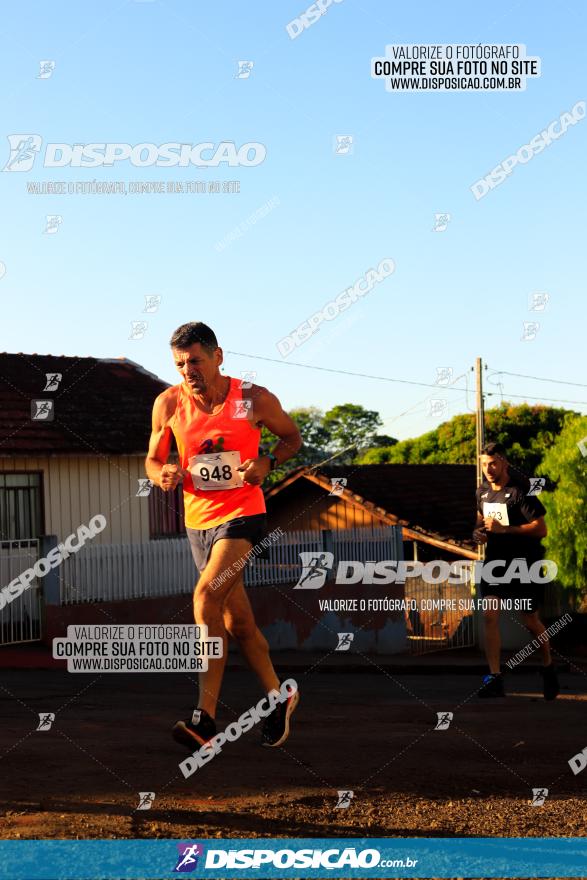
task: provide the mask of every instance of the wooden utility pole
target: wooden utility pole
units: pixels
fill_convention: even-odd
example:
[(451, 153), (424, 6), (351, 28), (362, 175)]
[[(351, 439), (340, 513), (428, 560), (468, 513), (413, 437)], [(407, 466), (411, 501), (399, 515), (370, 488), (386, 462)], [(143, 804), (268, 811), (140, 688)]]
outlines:
[(482, 359), (477, 357), (475, 366), (476, 386), (476, 450), (477, 486), (479, 486), (483, 480), (483, 476), (480, 464), (480, 456), (481, 450), (485, 443), (484, 403), (482, 385)]

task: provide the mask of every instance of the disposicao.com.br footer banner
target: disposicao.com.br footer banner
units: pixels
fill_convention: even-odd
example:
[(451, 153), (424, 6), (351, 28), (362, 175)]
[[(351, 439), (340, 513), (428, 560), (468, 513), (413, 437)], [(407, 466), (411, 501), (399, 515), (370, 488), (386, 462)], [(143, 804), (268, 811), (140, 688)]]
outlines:
[(587, 838), (478, 838), (468, 839), (440, 838), (302, 839), (280, 838), (276, 839), (146, 840), (109, 840), (5, 841), (0, 843), (0, 877), (12, 880), (96, 880), (100, 878), (107, 880), (158, 880), (183, 875), (214, 878), (320, 878), (335, 877), (380, 878), (503, 877), (584, 877), (587, 863)]

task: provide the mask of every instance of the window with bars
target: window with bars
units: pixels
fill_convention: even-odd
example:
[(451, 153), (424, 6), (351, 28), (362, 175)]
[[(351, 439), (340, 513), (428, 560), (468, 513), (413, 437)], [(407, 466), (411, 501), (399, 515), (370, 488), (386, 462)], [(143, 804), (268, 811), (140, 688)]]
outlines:
[(154, 485), (149, 494), (149, 530), (151, 539), (178, 537), (185, 535), (183, 493), (181, 483), (174, 491), (166, 492)]
[(16, 472), (0, 472), (0, 540), (15, 540), (27, 538), (37, 538), (44, 533), (44, 522), (42, 500), (42, 472)]

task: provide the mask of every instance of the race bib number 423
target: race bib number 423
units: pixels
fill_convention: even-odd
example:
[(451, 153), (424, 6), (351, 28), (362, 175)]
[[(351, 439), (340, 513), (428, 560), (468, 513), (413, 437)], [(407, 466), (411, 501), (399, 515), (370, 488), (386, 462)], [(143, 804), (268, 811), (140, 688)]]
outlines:
[(244, 483), (241, 474), (236, 470), (241, 464), (240, 451), (224, 451), (224, 452), (201, 454), (193, 456), (188, 460), (193, 483), (195, 489), (206, 490), (223, 490), (242, 487)]
[(507, 506), (505, 503), (495, 502), (483, 502), (483, 516), (489, 518), (495, 518), (502, 525), (509, 526), (509, 520)]

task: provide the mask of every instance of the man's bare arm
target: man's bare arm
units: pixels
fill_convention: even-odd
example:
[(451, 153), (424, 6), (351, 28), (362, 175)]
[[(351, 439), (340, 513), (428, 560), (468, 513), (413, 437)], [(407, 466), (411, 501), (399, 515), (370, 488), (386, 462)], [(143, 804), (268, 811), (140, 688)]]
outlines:
[[(294, 421), (283, 409), (277, 397), (266, 389), (258, 386), (253, 386), (251, 393), (253, 416), (256, 424), (266, 426), (270, 432), (279, 438), (277, 443), (271, 451), (279, 465), (293, 457), (302, 445), (302, 439), (298, 427)], [(270, 460), (267, 456), (259, 456), (254, 459), (247, 459), (239, 468), (245, 481), (253, 485), (260, 485), (271, 469)]]
[(261, 398), (261, 406), (258, 415), (259, 421), (273, 434), (279, 438), (278, 442), (271, 451), (276, 458), (278, 466), (291, 458), (298, 452), (302, 445), (302, 439), (298, 427), (293, 419), (284, 411), (278, 398), (269, 391), (265, 390)]
[(477, 517), (474, 531), (473, 532), (473, 539), (479, 544), (483, 544), (487, 543), (487, 536), (486, 532), (484, 528), (484, 522), (482, 514), (477, 510)]
[(145, 470), (148, 477), (153, 483), (165, 491), (173, 490), (183, 479), (185, 472), (177, 465), (167, 463), (171, 447), (172, 432), (169, 423), (169, 419), (174, 409), (173, 401), (168, 394), (163, 393), (157, 397), (154, 403), (152, 415), (152, 428), (148, 453), (145, 463)]

